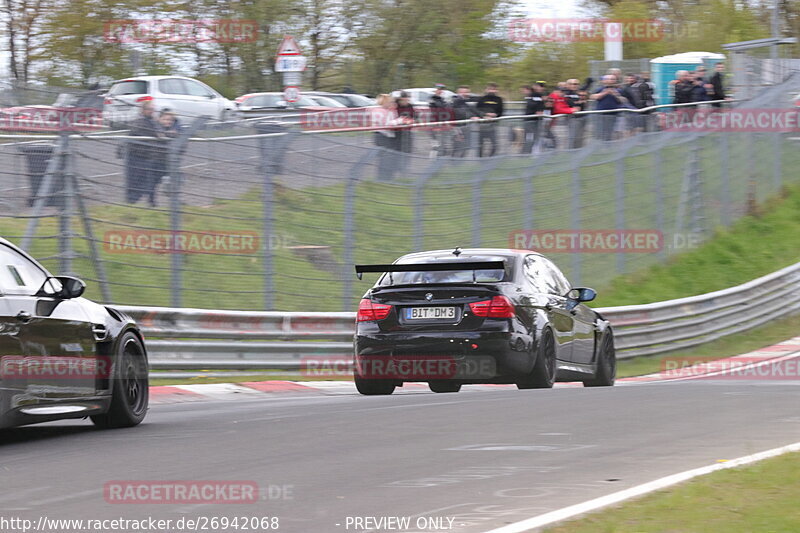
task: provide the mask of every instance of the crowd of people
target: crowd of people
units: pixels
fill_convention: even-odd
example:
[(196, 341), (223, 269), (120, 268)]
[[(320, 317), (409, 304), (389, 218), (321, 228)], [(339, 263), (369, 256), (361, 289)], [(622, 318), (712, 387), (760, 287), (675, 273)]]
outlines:
[[(590, 120), (595, 137), (605, 141), (652, 130), (656, 88), (647, 72), (622, 74), (621, 69), (609, 69), (597, 86), (591, 77), (581, 83), (577, 78), (559, 82), (550, 88), (542, 81), (520, 87), (524, 104), (523, 117), (512, 125), (508, 141), (522, 154), (536, 154), (561, 147), (580, 148), (585, 144)], [(488, 83), (482, 96), (473, 95), (469, 86), (460, 85), (450, 100), (446, 96), (446, 85), (437, 84), (424, 114), (412, 104), (409, 94), (401, 91), (396, 97), (386, 94), (378, 95), (370, 124), (382, 126), (373, 132), (375, 145), (384, 148), (378, 156), (378, 176), (389, 180), (409, 162), (399, 154), (413, 152), (413, 124), (421, 122), (457, 122), (453, 125), (426, 127), (431, 139), (432, 155), (462, 158), (475, 153), (478, 157), (496, 156), (501, 141), (499, 122), (483, 120), (473, 129), (471, 122), (478, 119), (491, 119), (505, 116), (506, 106), (497, 84)], [(140, 115), (130, 126), (131, 137), (148, 137), (141, 140), (132, 139), (120, 146), (119, 157), (125, 160), (126, 197), (127, 203), (135, 203), (144, 197), (152, 207), (156, 205), (156, 192), (164, 177), (168, 175), (170, 144), (164, 141), (178, 136), (180, 125), (175, 112), (165, 109), (157, 114), (151, 100), (141, 104)], [(706, 67), (700, 66), (694, 71), (679, 70), (670, 85), (675, 105), (725, 100), (724, 63), (716, 63), (713, 76), (706, 78)], [(640, 113), (620, 113), (620, 109), (639, 109)], [(580, 114), (588, 110), (605, 111), (597, 114)], [(719, 108), (720, 102), (710, 104)]]
[[(524, 105), (522, 125), (512, 127), (509, 141), (515, 145), (520, 153), (535, 154), (545, 150), (558, 148), (566, 140), (566, 148), (581, 148), (586, 142), (588, 122), (592, 121), (594, 134), (597, 138), (607, 141), (655, 129), (659, 126), (654, 119), (656, 87), (648, 72), (622, 74), (621, 69), (609, 69), (597, 85), (591, 77), (582, 82), (572, 78), (549, 87), (544, 80), (520, 87)], [(427, 115), (437, 117), (448, 116), (460, 123), (449, 129), (431, 129), (432, 144), (435, 155), (462, 157), (470, 154), (476, 128), (477, 137), (474, 141), (475, 154), (481, 157), (496, 155), (500, 141), (498, 123), (484, 120), (477, 128), (470, 127), (468, 120), (504, 117), (505, 104), (495, 83), (488, 83), (482, 96), (472, 96), (469, 86), (461, 85), (449, 102), (444, 96), (445, 86), (439, 83), (429, 102), (429, 110), (450, 111)], [(409, 94), (402, 92), (396, 99), (385, 93), (377, 98), (383, 114), (382, 123), (390, 127), (375, 133), (376, 144), (400, 152), (411, 152), (411, 130), (408, 126), (418, 120), (419, 114), (409, 102)], [(702, 65), (692, 72), (681, 70), (671, 82), (672, 103), (685, 104), (726, 99), (724, 83), (725, 63), (716, 63), (713, 76), (706, 77), (706, 68)], [(594, 116), (574, 114), (590, 110), (605, 111)], [(644, 110), (637, 113), (616, 112), (621, 109)], [(396, 167), (397, 162), (386, 163), (388, 173), (390, 167)], [(721, 103), (712, 103), (717, 108)]]

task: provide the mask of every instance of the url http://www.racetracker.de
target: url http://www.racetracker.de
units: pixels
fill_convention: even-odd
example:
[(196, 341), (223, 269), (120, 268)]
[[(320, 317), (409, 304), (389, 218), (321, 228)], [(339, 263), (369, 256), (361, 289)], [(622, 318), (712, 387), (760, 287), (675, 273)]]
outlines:
[(41, 516), (36, 519), (0, 516), (0, 531), (7, 533), (95, 533), (164, 532), (177, 533), (185, 531), (203, 532), (232, 531), (247, 531), (252, 533), (280, 530), (280, 518), (273, 516), (210, 516), (184, 517), (177, 519), (159, 519), (151, 517), (138, 519), (124, 518), (102, 519), (60, 519)]

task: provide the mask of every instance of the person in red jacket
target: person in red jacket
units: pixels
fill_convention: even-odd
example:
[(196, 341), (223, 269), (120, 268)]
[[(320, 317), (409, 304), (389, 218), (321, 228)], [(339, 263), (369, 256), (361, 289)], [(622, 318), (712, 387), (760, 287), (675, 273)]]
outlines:
[[(561, 86), (557, 86), (548, 96), (549, 104), (550, 102), (551, 115), (556, 115), (571, 114), (576, 110), (571, 106), (566, 97)], [(552, 119), (547, 122), (545, 137), (551, 138), (554, 150), (557, 146), (557, 142), (554, 130), (554, 127), (557, 119)]]
[(552, 115), (567, 114), (571, 114), (574, 112), (574, 108), (568, 103), (563, 91), (560, 87), (556, 87), (548, 97), (552, 103)]

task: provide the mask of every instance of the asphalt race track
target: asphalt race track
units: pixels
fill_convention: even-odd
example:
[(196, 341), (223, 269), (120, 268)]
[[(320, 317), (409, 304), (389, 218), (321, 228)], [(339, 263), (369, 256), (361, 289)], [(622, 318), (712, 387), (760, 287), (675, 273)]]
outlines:
[[(325, 396), (285, 393), (254, 400), (212, 401), (152, 406), (146, 422), (136, 429), (96, 431), (88, 421), (62, 422), (7, 430), (0, 445), (0, 467), (4, 489), (0, 495), (0, 514), (37, 520), (41, 516), (60, 519), (221, 517), (280, 517), (279, 531), (306, 532), (364, 531), (354, 526), (354, 517), (411, 517), (411, 531), (481, 532), (688, 469), (800, 441), (800, 381), (695, 379), (686, 381), (632, 384), (609, 388), (562, 387), (551, 390), (520, 391), (509, 388), (470, 391), (468, 385), (459, 394), (407, 393), (387, 397)], [(247, 505), (168, 505), (108, 504), (104, 498), (104, 483), (117, 480), (249, 480), (261, 487), (261, 502)], [(430, 519), (427, 528), (416, 528), (416, 518)]]

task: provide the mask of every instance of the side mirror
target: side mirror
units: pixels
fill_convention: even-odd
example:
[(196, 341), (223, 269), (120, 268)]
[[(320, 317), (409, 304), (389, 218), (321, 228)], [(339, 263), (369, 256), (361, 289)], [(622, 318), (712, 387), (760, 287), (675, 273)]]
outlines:
[(58, 299), (70, 299), (80, 297), (85, 291), (86, 285), (83, 281), (77, 278), (69, 276), (56, 276), (54, 277), (48, 277), (37, 293), (37, 296), (46, 296)]
[(595, 299), (597, 294), (595, 290), (591, 288), (573, 288), (568, 294), (568, 298), (580, 302), (587, 302), (591, 301)]

